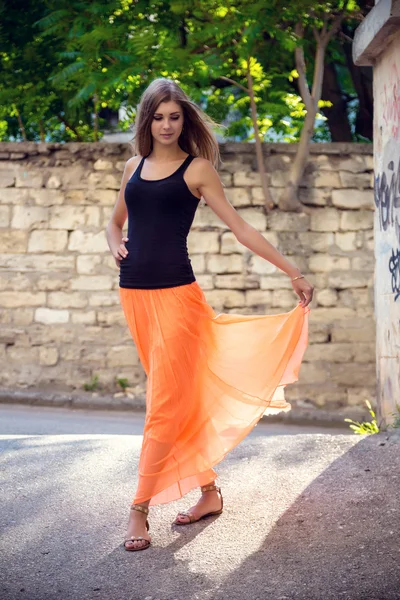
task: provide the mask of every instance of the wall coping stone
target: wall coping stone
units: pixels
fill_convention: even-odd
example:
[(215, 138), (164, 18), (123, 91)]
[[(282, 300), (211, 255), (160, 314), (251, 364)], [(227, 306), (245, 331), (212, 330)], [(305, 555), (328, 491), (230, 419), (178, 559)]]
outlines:
[(358, 66), (370, 66), (374, 64), (382, 52), (387, 48), (391, 41), (391, 37), (399, 32), (400, 22), (400, 0), (380, 0), (372, 9), (355, 32), (352, 50), (354, 63)]
[[(90, 151), (91, 155), (98, 153), (109, 156), (111, 155), (120, 156), (131, 150), (131, 146), (126, 143), (95, 142), (41, 143), (31, 142), (0, 142), (0, 160), (22, 160), (30, 156), (41, 155), (47, 155), (60, 150), (74, 154), (80, 154)], [(309, 150), (311, 154), (334, 154), (338, 155), (355, 154), (362, 154), (373, 155), (373, 143), (358, 143), (330, 142), (328, 143), (315, 143), (309, 144)], [(241, 154), (255, 154), (255, 144), (244, 142), (226, 142), (218, 144), (222, 154), (234, 153)], [(262, 143), (264, 156), (274, 154), (296, 154), (299, 143)]]

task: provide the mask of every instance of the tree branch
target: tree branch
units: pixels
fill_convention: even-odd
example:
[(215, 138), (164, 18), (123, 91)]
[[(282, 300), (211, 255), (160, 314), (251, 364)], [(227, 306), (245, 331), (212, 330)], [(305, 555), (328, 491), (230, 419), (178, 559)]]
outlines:
[(347, 42), (353, 43), (353, 38), (352, 38), (342, 31), (339, 34), (340, 39)]
[(264, 196), (266, 213), (273, 207), (273, 201), (269, 189), (265, 170), (262, 144), (257, 119), (257, 111), (253, 83), (253, 79), (251, 73), (251, 56), (248, 55), (246, 73), (248, 85), (248, 93), (250, 101), (251, 115), (254, 131), (255, 143), (257, 162), (259, 172)]
[(191, 11), (188, 12), (188, 17), (201, 23), (206, 23), (208, 24), (213, 22), (214, 21), (210, 18), (203, 18), (196, 15)]
[(314, 73), (312, 91), (311, 93), (316, 112), (318, 109), (318, 103), (321, 97), (322, 89), (324, 66), (326, 48), (332, 36), (336, 34), (340, 27), (343, 19), (345, 15), (342, 13), (336, 16), (331, 27), (327, 30), (326, 26), (327, 22), (327, 16), (324, 14), (324, 26), (321, 33), (319, 42), (317, 44), (314, 67)]
[(314, 72), (312, 90), (312, 101), (316, 112), (318, 109), (318, 103), (321, 97), (322, 89), (324, 66), (326, 45), (321, 39), (316, 48), (315, 58), (314, 65)]
[(45, 141), (45, 132), (43, 123), (43, 119), (41, 117), (39, 120), (40, 138), (42, 143), (46, 142)]
[(216, 43), (212, 44), (204, 43), (203, 45), (197, 48), (193, 49), (190, 53), (191, 55), (195, 55), (202, 54), (206, 51), (208, 50), (217, 49), (217, 45)]
[(187, 46), (187, 36), (185, 19), (182, 19), (182, 21), (179, 26), (178, 28), (179, 36), (180, 36), (181, 48), (186, 48)]
[(333, 36), (337, 33), (341, 26), (342, 22), (345, 18), (345, 14), (341, 13), (336, 16), (332, 24), (331, 28), (327, 31), (325, 35), (326, 39), (326, 44), (328, 43)]
[(228, 77), (224, 76), (220, 76), (219, 78), (225, 81), (229, 82), (234, 85), (241, 89), (248, 94), (250, 93), (249, 89), (244, 86), (241, 84)]
[(81, 141), (81, 137), (77, 131), (62, 115), (58, 114), (57, 113), (57, 117), (66, 127), (66, 128), (71, 130), (77, 137), (78, 141)]
[(27, 141), (27, 137), (25, 128), (21, 115), (20, 111), (19, 111), (17, 106), (15, 106), (15, 107), (17, 114), (18, 121), (22, 136), (24, 141)]
[(117, 61), (116, 59), (111, 57), (108, 54), (104, 54), (104, 57), (107, 58), (110, 62), (115, 64)]
[[(306, 73), (306, 69), (304, 56), (304, 52), (302, 46), (296, 46), (295, 52), (296, 68), (299, 76), (298, 79), (298, 85), (300, 93), (307, 110), (310, 110), (312, 103), (312, 99), (307, 82)], [(295, 28), (295, 33), (301, 40), (303, 36), (303, 29), (300, 23), (298, 23)]]
[(324, 13), (323, 20), (323, 25), (321, 33), (321, 37), (323, 38), (326, 35), (327, 31), (327, 27), (328, 17), (327, 13)]

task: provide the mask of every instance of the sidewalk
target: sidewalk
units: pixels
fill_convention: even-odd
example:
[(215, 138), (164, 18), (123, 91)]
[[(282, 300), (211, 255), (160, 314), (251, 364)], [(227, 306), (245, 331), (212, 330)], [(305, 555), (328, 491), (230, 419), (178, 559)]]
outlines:
[(177, 512), (197, 502), (198, 491), (194, 490), (177, 502), (151, 507), (149, 518), (153, 545), (144, 552), (126, 552), (122, 546), (137, 469), (141, 442), (140, 435), (3, 435), (0, 440), (3, 458), (3, 476), (1, 584), (2, 599), (62, 600), (244, 600), (400, 600), (399, 498), (400, 494), (400, 435), (383, 433), (370, 436), (316, 434), (249, 436), (216, 467), (225, 502), (222, 515), (185, 527), (170, 526)]
[[(47, 390), (0, 387), (0, 404), (24, 404), (34, 406), (40, 406), (107, 410), (128, 411), (145, 411), (145, 395), (137, 395), (120, 393), (114, 394), (102, 394), (98, 392), (87, 392), (78, 390), (71, 392), (52, 392)], [(299, 424), (309, 424), (314, 423), (324, 426), (344, 428), (349, 426), (343, 421), (347, 417), (357, 420), (362, 420), (363, 415), (369, 418), (367, 411), (362, 412), (358, 409), (336, 410), (326, 410), (312, 407), (300, 408), (295, 406), (287, 413), (282, 412), (275, 415), (270, 415), (261, 419), (271, 422), (281, 422)]]

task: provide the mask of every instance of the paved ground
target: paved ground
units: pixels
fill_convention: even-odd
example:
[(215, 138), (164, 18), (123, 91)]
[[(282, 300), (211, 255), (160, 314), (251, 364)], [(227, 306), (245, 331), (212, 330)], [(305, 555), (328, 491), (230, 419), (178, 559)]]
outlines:
[[(59, 434), (93, 434), (142, 435), (144, 421), (144, 413), (130, 411), (88, 410), (81, 408), (50, 408), (38, 406), (14, 405), (0, 404), (0, 434), (21, 434), (38, 435)], [(288, 423), (270, 423), (269, 419), (263, 418), (252, 431), (251, 435), (314, 433), (336, 434), (341, 433), (353, 435), (347, 424), (342, 421), (342, 425), (339, 430), (337, 424), (330, 428), (309, 423), (301, 426)]]
[(2, 461), (0, 467), (2, 481), (0, 598), (4, 599), (57, 600), (121, 599), (134, 600), (342, 600), (400, 600), (400, 530), (399, 526), (400, 470), (400, 437), (381, 434), (365, 438), (347, 434), (278, 424), (260, 424), (217, 468), (226, 506), (223, 515), (185, 527), (170, 526), (177, 511), (195, 502), (199, 493), (195, 490), (176, 503), (152, 507), (149, 521), (154, 543), (146, 552), (127, 553), (122, 546), (140, 450), (142, 420), (136, 415), (45, 408), (0, 406)]
[[(129, 392), (112, 394), (100, 391), (92, 392), (86, 392), (78, 389), (69, 391), (48, 389), (15, 387), (15, 388), (0, 387), (0, 404), (21, 405), (36, 407), (61, 408), (105, 411), (109, 414), (113, 412), (124, 412), (130, 414), (134, 412), (143, 412), (146, 406), (145, 397), (145, 390), (140, 394), (133, 394)], [(293, 403), (291, 411), (283, 412), (268, 417), (268, 423), (300, 424), (309, 425), (314, 423), (319, 426), (338, 427), (343, 428), (344, 418), (348, 417), (357, 420), (363, 420), (371, 418), (366, 408), (354, 407), (348, 407), (340, 409), (328, 410), (321, 407), (317, 409), (311, 405), (307, 406), (297, 406)]]

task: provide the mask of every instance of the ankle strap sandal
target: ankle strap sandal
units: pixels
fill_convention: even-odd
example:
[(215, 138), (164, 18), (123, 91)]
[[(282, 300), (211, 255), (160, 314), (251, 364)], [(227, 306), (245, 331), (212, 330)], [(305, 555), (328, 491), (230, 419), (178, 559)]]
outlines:
[(132, 504), (130, 507), (130, 510), (136, 510), (142, 512), (146, 514), (149, 514), (149, 508), (139, 505)]
[[(125, 550), (129, 551), (133, 551), (146, 550), (150, 545), (152, 543), (141, 536), (132, 536), (124, 540), (124, 546)], [(130, 507), (130, 510), (135, 510), (149, 515), (149, 508), (139, 505), (132, 504)], [(125, 542), (131, 542), (138, 540), (142, 540), (146, 543), (138, 547), (127, 547)], [(146, 518), (146, 528), (149, 532), (149, 523)]]
[[(221, 509), (219, 510), (210, 512), (205, 514), (198, 518), (195, 517), (192, 512), (188, 511), (183, 511), (179, 512), (173, 524), (180, 525), (185, 525), (193, 523), (207, 517), (218, 515), (223, 512), (223, 499), (221, 491), (221, 488), (212, 484), (208, 484), (210, 485), (201, 486), (201, 492), (214, 491), (220, 492), (221, 500)], [(179, 520), (179, 516), (189, 517), (189, 521), (184, 522)]]
[(210, 485), (201, 486), (201, 492), (212, 491), (216, 490), (217, 491), (220, 493), (221, 493), (221, 491), (220, 487), (217, 486), (212, 484), (208, 484)]

